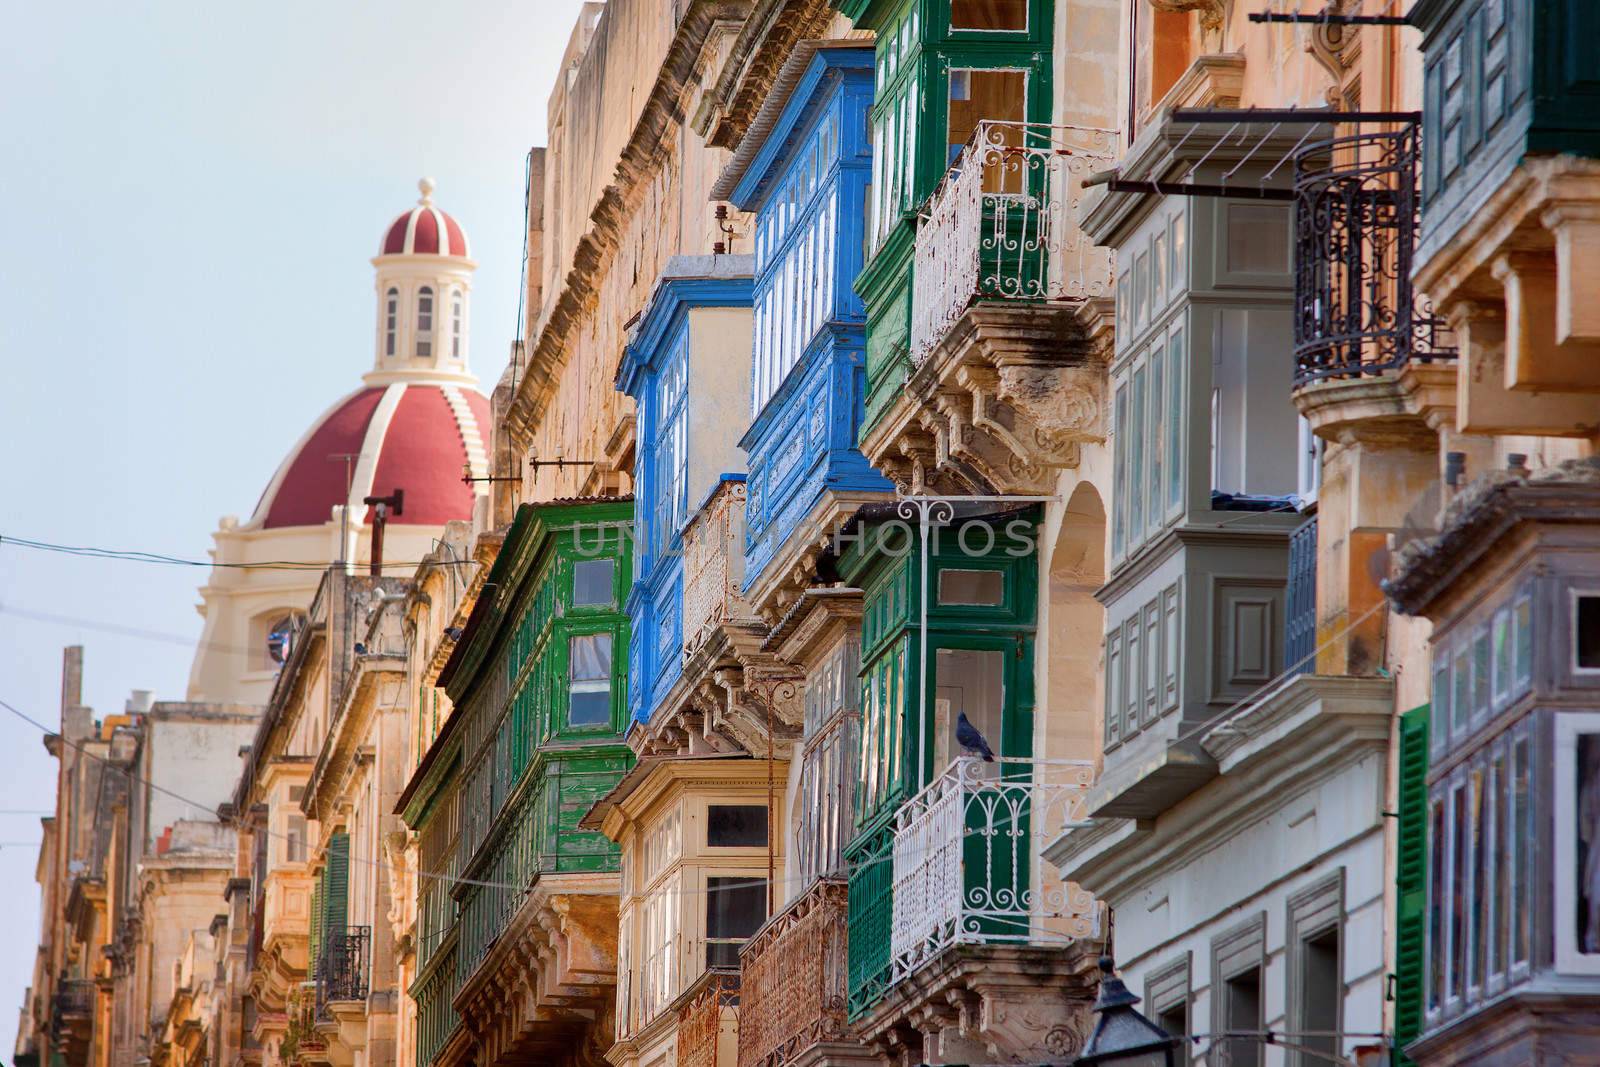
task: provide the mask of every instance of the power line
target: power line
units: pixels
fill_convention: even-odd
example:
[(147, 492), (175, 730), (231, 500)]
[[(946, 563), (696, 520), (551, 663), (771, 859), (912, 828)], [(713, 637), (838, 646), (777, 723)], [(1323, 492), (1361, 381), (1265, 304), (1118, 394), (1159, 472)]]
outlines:
[[(257, 570), (285, 570), (315, 572), (348, 565), (351, 561), (316, 561), (270, 560), (253, 563), (189, 559), (139, 550), (114, 549), (92, 546), (67, 545), (0, 534), (0, 544), (89, 558), (206, 568)], [(476, 566), (477, 560), (435, 560), (417, 561), (384, 561), (384, 568), (416, 568), (426, 564), (437, 566)]]

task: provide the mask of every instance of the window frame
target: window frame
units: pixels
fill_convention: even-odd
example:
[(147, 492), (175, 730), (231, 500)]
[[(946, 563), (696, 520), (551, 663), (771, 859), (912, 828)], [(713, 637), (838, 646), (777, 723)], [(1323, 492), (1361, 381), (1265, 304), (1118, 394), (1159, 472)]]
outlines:
[(435, 308), (435, 291), (430, 285), (424, 285), (418, 289), (415, 322), (414, 354), (417, 359), (433, 359), (433, 343)]

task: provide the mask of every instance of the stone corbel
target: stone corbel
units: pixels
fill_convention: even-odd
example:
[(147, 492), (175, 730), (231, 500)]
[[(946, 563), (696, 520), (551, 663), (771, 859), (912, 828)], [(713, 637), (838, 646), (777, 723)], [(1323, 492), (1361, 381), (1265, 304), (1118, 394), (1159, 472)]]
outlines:
[(1166, 13), (1187, 13), (1191, 11), (1198, 12), (1201, 29), (1208, 34), (1217, 34), (1221, 31), (1226, 11), (1226, 0), (1148, 0), (1150, 7), (1156, 11)]

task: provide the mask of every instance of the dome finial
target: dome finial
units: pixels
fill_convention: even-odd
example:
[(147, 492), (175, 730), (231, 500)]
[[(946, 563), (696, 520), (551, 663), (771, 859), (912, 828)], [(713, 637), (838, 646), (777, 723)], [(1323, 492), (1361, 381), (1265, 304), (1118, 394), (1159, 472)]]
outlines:
[(421, 196), (419, 203), (424, 206), (431, 206), (433, 192), (436, 187), (435, 181), (429, 177), (423, 177), (418, 182), (418, 186)]

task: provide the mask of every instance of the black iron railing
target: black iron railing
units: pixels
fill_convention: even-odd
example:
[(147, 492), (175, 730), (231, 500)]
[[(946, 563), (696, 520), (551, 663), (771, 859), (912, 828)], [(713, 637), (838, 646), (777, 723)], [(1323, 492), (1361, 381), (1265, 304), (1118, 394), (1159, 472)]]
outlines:
[(1317, 519), (1314, 515), (1291, 534), (1290, 540), (1285, 632), (1285, 672), (1292, 675), (1313, 672), (1315, 665), (1316, 635)]
[(359, 1001), (367, 999), (368, 990), (371, 938), (371, 928), (366, 926), (354, 926), (341, 931), (330, 931), (321, 947), (317, 963), (316, 1001), (318, 1018), (327, 1018), (327, 1005), (336, 1001)]
[(1411, 281), (1420, 202), (1417, 180), (1418, 134), (1415, 122), (1394, 131), (1367, 131), (1309, 145), (1296, 154), (1295, 207), (1295, 383), (1300, 386), (1317, 380), (1383, 373), (1413, 362), (1455, 358), (1454, 340), (1445, 324), (1420, 302)]

